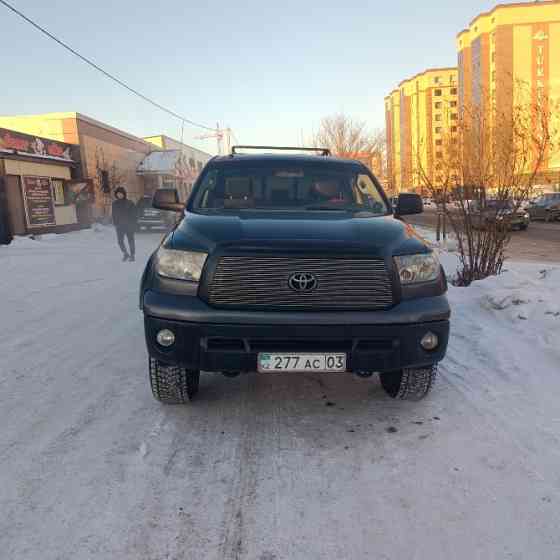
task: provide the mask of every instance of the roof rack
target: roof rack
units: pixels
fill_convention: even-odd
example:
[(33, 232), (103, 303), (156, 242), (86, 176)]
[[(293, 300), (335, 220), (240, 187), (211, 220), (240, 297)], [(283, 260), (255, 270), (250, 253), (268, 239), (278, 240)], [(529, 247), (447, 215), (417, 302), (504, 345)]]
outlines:
[(297, 147), (275, 146), (267, 146), (245, 145), (237, 145), (231, 147), (231, 156), (238, 155), (238, 150), (246, 149), (259, 150), (279, 150), (283, 151), (318, 152), (322, 156), (331, 156), (331, 151), (327, 148)]

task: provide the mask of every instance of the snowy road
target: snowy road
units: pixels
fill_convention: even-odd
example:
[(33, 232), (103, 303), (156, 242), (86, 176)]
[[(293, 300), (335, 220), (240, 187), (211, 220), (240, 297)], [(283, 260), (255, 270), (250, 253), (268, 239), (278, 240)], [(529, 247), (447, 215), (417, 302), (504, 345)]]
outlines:
[(394, 402), (384, 395), (377, 380), (360, 380), (350, 376), (246, 376), (231, 380), (221, 376), (203, 375), (198, 401), (189, 406), (166, 407), (157, 403), (149, 392), (141, 315), (137, 308), (137, 287), (144, 260), (157, 242), (157, 235), (140, 235), (138, 263), (120, 263), (111, 231), (88, 231), (34, 241), (20, 238), (11, 247), (0, 247), (0, 545), (0, 556), (9, 560), (94, 559), (305, 559), (560, 559), (560, 335), (559, 268), (508, 264), (512, 272), (464, 290), (452, 289), (450, 295), (454, 311), (452, 340), (434, 395), (419, 404)]

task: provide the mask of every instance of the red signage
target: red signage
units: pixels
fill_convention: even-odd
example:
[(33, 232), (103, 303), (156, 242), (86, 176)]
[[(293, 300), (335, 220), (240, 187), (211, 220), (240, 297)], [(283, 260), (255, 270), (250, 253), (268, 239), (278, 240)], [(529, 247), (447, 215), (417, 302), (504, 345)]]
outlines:
[(54, 203), (50, 178), (42, 177), (26, 176), (22, 178), (22, 188), (24, 197), (26, 218), (28, 227), (33, 228), (56, 225)]
[(52, 140), (24, 134), (10, 130), (0, 128), (0, 150), (11, 150), (28, 155), (33, 155), (41, 157), (63, 159), (61, 160), (72, 161), (72, 145)]

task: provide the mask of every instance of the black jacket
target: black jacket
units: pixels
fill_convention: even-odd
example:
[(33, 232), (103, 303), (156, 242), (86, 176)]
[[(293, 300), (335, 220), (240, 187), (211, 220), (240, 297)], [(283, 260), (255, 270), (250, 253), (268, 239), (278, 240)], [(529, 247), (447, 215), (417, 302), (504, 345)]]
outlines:
[(116, 228), (121, 229), (135, 229), (137, 222), (137, 209), (134, 203), (126, 198), (126, 191), (122, 187), (115, 190), (115, 194), (118, 192), (124, 192), (125, 198), (115, 200), (112, 205), (112, 221)]

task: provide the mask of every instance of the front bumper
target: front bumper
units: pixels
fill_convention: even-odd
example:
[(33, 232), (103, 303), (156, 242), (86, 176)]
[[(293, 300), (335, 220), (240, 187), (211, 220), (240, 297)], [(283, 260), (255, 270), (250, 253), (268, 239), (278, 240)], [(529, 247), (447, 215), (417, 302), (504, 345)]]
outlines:
[[(206, 371), (250, 372), (256, 370), (258, 352), (346, 352), (348, 371), (368, 371), (381, 372), (430, 365), (442, 360), (446, 351), (449, 334), (449, 306), (445, 296), (440, 296), (404, 301), (390, 310), (370, 312), (311, 312), (307, 313), (226, 311), (211, 308), (197, 297), (177, 296), (146, 291), (143, 303), (146, 339), (149, 355), (163, 362)], [(171, 329), (177, 339), (172, 347), (165, 349), (156, 343), (156, 333), (162, 329)], [(429, 331), (436, 333), (440, 342), (434, 351), (426, 351), (420, 345), (420, 339)]]

